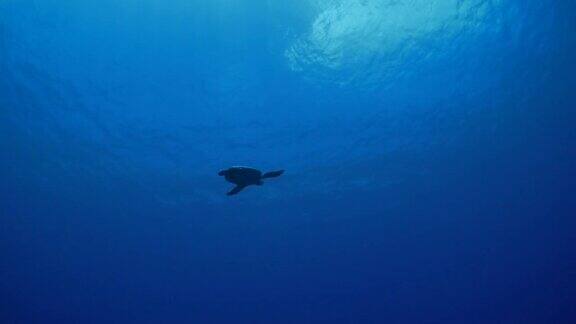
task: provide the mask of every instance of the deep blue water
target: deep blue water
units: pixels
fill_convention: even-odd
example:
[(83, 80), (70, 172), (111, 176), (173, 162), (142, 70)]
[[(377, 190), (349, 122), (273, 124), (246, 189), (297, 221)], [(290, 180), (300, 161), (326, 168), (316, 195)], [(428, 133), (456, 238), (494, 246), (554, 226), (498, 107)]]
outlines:
[[(556, 0), (217, 0), (205, 1), (183, 0), (1, 0), (0, 5), (0, 323), (248, 323), (576, 323), (576, 2)], [(231, 165), (249, 165), (265, 170), (286, 169), (285, 175), (231, 197), (224, 195), (231, 187), (216, 172)]]

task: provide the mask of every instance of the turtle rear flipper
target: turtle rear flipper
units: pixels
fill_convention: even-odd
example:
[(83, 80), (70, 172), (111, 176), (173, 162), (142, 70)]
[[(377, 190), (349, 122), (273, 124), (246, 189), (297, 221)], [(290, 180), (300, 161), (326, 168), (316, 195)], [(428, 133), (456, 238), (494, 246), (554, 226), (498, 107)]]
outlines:
[(277, 171), (273, 171), (265, 173), (260, 177), (263, 179), (268, 178), (272, 178), (277, 177), (283, 174), (284, 172), (284, 170), (279, 170)]
[(238, 185), (237, 186), (232, 189), (232, 190), (227, 193), (227, 195), (234, 195), (238, 193), (246, 187), (247, 186)]

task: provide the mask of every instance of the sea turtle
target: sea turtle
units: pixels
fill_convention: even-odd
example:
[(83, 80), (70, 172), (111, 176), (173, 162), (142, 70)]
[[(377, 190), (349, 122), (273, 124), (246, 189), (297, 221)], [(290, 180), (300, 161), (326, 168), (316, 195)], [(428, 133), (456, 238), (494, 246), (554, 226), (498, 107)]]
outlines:
[(283, 174), (284, 170), (273, 171), (262, 174), (261, 171), (253, 168), (241, 166), (234, 166), (227, 169), (220, 171), (217, 175), (224, 176), (227, 181), (232, 183), (236, 185), (232, 190), (227, 193), (227, 195), (234, 195), (238, 193), (242, 190), (247, 186), (252, 185), (263, 185), (262, 179), (271, 178), (277, 177)]

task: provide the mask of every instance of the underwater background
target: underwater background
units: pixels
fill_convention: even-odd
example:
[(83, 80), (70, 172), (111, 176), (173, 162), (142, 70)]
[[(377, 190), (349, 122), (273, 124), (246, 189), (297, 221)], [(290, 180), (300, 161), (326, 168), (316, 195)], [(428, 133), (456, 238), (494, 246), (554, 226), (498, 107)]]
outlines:
[[(572, 323), (576, 323), (576, 2), (569, 0), (172, 0), (0, 0), (0, 323)], [(230, 197), (225, 194), (232, 186), (216, 174), (231, 165), (249, 165), (265, 171), (287, 169), (284, 175)]]

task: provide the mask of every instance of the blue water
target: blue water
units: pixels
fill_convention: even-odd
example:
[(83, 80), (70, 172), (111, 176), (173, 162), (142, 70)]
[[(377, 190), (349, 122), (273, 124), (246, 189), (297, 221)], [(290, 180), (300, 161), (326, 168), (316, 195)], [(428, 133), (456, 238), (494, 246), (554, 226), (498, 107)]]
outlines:
[[(0, 2), (0, 323), (358, 323), (576, 323), (576, 76), (576, 2), (556, 0), (304, 0), (300, 1), (180, 0), (4, 0)], [(264, 170), (286, 169), (285, 175), (230, 197), (225, 194), (232, 186), (216, 174), (231, 165), (248, 165)]]

